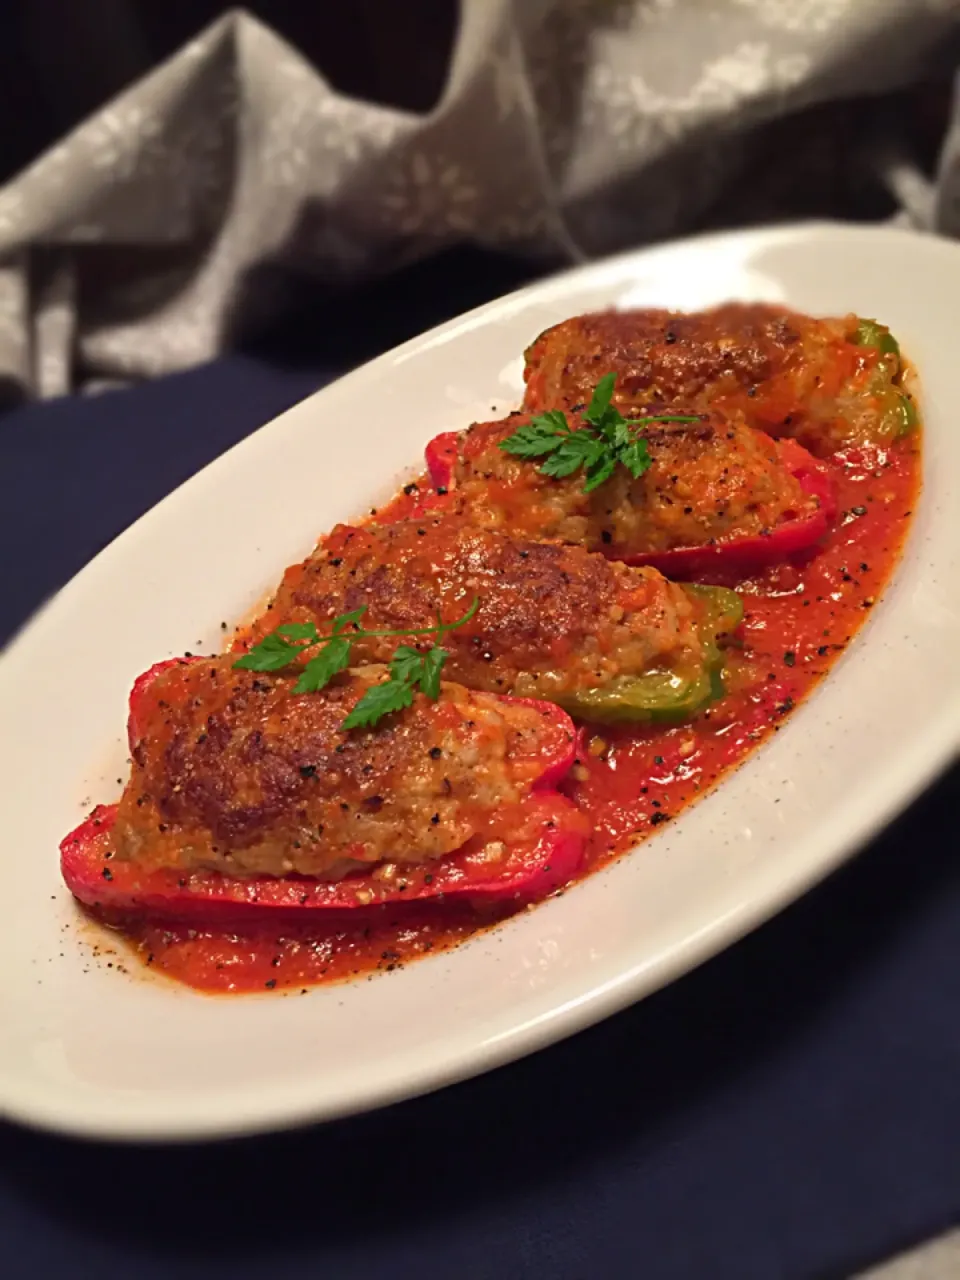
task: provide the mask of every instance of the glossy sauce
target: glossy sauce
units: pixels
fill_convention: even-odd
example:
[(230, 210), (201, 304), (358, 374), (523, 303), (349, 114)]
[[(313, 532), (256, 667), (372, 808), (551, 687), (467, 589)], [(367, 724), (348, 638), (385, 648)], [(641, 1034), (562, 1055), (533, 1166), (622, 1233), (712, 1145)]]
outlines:
[[(580, 757), (565, 788), (591, 820), (593, 832), (581, 876), (586, 876), (676, 817), (767, 737), (828, 670), (864, 623), (896, 565), (920, 487), (920, 436), (916, 434), (887, 451), (854, 452), (836, 457), (841, 517), (816, 556), (803, 565), (779, 565), (754, 578), (727, 582), (742, 593), (747, 613), (727, 656), (726, 695), (690, 725), (586, 730)], [(459, 905), (426, 909), (405, 911), (389, 905), (356, 927), (348, 922), (278, 936), (275, 928), (242, 935), (178, 926), (142, 924), (127, 932), (143, 962), (197, 989), (214, 992), (288, 991), (306, 993), (312, 985), (372, 975), (458, 944), (516, 911), (503, 905), (481, 914)], [(409, 485), (377, 518), (400, 519), (416, 511), (421, 495)]]

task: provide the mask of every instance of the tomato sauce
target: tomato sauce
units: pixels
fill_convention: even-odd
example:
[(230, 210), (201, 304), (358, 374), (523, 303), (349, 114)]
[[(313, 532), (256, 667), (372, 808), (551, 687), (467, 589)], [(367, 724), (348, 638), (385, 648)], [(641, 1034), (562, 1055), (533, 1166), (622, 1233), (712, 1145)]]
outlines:
[[(767, 738), (825, 674), (864, 624), (897, 563), (920, 487), (919, 433), (887, 450), (851, 451), (835, 458), (841, 516), (819, 551), (805, 563), (777, 565), (752, 578), (726, 582), (743, 594), (746, 617), (726, 655), (725, 695), (690, 725), (586, 730), (581, 751), (565, 789), (591, 821), (592, 833), (581, 875), (585, 877), (673, 820)], [(206, 992), (307, 991), (316, 984), (372, 976), (458, 944), (517, 912), (502, 905), (479, 913), (461, 905), (433, 905), (415, 910), (384, 907), (355, 926), (349, 922), (278, 934), (276, 926), (242, 934), (146, 922), (124, 931), (147, 967)], [(398, 519), (415, 513), (430, 485), (423, 480), (409, 485), (372, 519)], [(233, 644), (244, 644), (242, 629)]]
[(804, 565), (775, 565), (759, 576), (731, 583), (744, 597), (745, 615), (734, 646), (727, 651), (725, 678), (727, 694), (688, 726), (605, 732), (591, 743), (598, 756), (577, 764), (571, 794), (590, 815), (594, 830), (588, 862), (591, 871), (680, 811), (716, 782), (771, 733), (828, 670), (864, 623), (896, 565), (919, 492), (921, 455), (916, 437), (886, 453), (860, 451), (837, 460), (840, 518), (815, 556)]

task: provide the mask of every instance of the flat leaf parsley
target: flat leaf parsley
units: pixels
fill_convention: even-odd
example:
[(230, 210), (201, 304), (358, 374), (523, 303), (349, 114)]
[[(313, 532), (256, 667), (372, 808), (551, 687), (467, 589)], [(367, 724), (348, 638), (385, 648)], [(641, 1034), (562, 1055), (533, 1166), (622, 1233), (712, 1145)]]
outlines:
[(536, 416), (499, 444), (501, 450), (523, 459), (546, 458), (539, 472), (554, 478), (565, 478), (583, 468), (585, 479), (583, 489), (589, 493), (610, 478), (618, 465), (623, 465), (635, 479), (640, 477), (652, 464), (646, 441), (636, 430), (653, 422), (692, 422), (697, 420), (696, 416), (676, 415), (652, 415), (628, 421), (611, 402), (617, 376), (610, 371), (597, 384), (589, 405), (583, 415), (583, 426), (571, 428), (562, 410), (549, 410)]
[[(319, 651), (305, 664), (294, 687), (294, 693), (318, 692), (327, 686), (337, 674), (351, 665), (352, 644), (359, 639), (387, 636), (439, 635), (462, 626), (473, 618), (479, 606), (479, 598), (475, 598), (469, 610), (456, 621), (418, 629), (386, 630), (365, 630), (359, 625), (367, 606), (340, 615), (333, 619), (331, 635), (320, 635), (314, 623), (291, 623), (281, 625), (233, 663), (233, 668), (264, 672), (276, 672), (286, 669), (307, 650), (320, 645)], [(417, 689), (433, 700), (439, 696), (441, 671), (449, 653), (434, 644), (423, 651), (404, 645), (397, 648), (389, 665), (389, 677), (385, 682), (371, 687), (354, 706), (342, 725), (344, 729), (372, 727), (383, 717), (411, 705)]]

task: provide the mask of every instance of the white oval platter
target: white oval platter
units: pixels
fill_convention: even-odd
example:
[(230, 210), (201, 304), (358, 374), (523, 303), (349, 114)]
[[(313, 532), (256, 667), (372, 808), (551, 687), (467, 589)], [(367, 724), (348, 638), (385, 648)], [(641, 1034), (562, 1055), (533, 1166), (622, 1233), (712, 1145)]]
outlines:
[[(104, 1138), (176, 1139), (244, 1133), (339, 1116), (425, 1092), (531, 1052), (618, 1010), (698, 964), (789, 902), (854, 852), (950, 762), (960, 741), (960, 356), (960, 247), (901, 230), (816, 224), (705, 237), (587, 265), (488, 304), (383, 356), (285, 413), (190, 480), (110, 545), (37, 616), (0, 659), (0, 770), (4, 837), (0, 857), (0, 1114), (42, 1127)], [(383, 498), (413, 469), (429, 437), (518, 403), (522, 349), (547, 323), (609, 304), (699, 307), (733, 298), (780, 300), (807, 312), (873, 314), (891, 326), (920, 371), (926, 427), (925, 486), (903, 563), (860, 636), (817, 692), (739, 772), (641, 848), (569, 893), (458, 949), (371, 981), (314, 990), (304, 997), (207, 997), (165, 981), (108, 971), (76, 940), (78, 915), (59, 878), (57, 844), (92, 799), (114, 799), (126, 754), (121, 735), (130, 681), (155, 659), (196, 646), (218, 647), (220, 619), (239, 618), (324, 529)]]

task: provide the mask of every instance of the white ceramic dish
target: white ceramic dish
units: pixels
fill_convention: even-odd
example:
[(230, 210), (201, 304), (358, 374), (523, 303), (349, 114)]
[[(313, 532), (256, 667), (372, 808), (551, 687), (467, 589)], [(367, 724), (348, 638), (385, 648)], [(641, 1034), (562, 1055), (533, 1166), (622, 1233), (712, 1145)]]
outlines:
[[(633, 1002), (725, 946), (825, 875), (901, 808), (950, 760), (960, 740), (960, 502), (955, 494), (960, 470), (960, 368), (955, 300), (960, 294), (960, 247), (900, 231), (815, 225), (711, 237), (621, 257), (563, 275), (481, 308), (395, 350), (294, 408), (189, 481), (96, 558), (21, 635), (0, 662), (3, 828), (0, 956), (0, 1113), (44, 1127), (95, 1136), (164, 1138), (233, 1134), (342, 1115), (438, 1087), (537, 1049)], [(93, 799), (112, 799), (126, 758), (121, 735), (130, 680), (159, 656), (220, 641), (219, 620), (240, 616), (323, 529), (390, 492), (430, 436), (517, 402), (523, 345), (551, 321), (606, 304), (708, 305), (731, 297), (779, 299), (807, 312), (875, 314), (891, 326), (920, 370), (926, 419), (925, 488), (903, 564), (858, 640), (820, 689), (736, 775), (638, 851), (564, 896), (455, 951), (368, 982), (317, 990), (304, 997), (214, 998), (96, 964), (75, 938), (77, 914), (58, 876), (57, 844)]]

